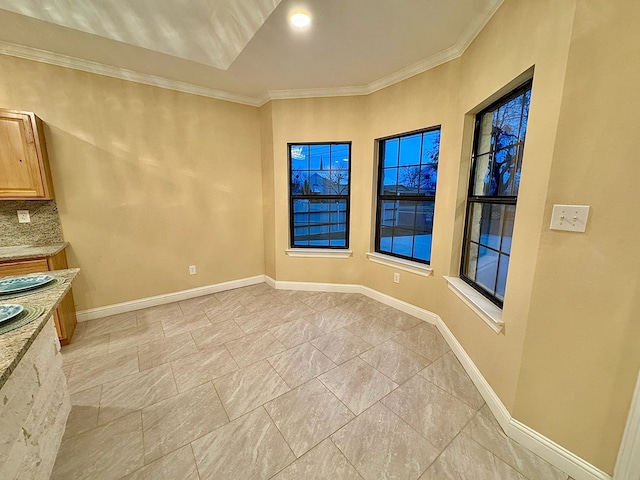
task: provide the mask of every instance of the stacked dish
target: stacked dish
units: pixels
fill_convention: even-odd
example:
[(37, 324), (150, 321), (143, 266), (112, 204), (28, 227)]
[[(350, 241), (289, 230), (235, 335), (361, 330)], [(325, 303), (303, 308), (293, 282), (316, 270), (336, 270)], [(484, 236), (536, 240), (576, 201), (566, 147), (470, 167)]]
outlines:
[(0, 280), (0, 297), (3, 295), (12, 295), (21, 292), (29, 291), (42, 286), (46, 285), (54, 280), (53, 276), (45, 274), (41, 274), (39, 275), (26, 275)]
[[(17, 296), (26, 295), (31, 293), (38, 288), (45, 287), (54, 282), (55, 277), (45, 274), (38, 275), (26, 275), (0, 280), (0, 302), (5, 298), (13, 298)], [(39, 307), (31, 305), (24, 306), (17, 304), (0, 304), (0, 334), (5, 333), (21, 326), (36, 318), (40, 314), (43, 309)]]
[(4, 304), (0, 306), (0, 324), (7, 321), (11, 320), (19, 315), (24, 309), (23, 305), (11, 304)]

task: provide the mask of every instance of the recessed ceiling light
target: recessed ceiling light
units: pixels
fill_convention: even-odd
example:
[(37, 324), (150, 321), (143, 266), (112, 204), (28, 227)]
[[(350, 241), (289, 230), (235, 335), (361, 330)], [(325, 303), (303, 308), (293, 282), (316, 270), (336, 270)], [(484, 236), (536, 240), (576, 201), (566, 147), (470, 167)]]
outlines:
[(296, 13), (296, 14), (291, 15), (290, 20), (292, 24), (293, 25), (297, 27), (305, 27), (309, 25), (310, 25), (311, 19), (309, 15), (302, 13)]

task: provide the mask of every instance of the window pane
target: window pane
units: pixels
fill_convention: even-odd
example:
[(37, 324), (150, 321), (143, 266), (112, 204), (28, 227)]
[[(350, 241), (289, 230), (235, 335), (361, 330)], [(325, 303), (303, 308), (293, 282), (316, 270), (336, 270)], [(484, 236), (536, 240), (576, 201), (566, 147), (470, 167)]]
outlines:
[(382, 195), (397, 195), (398, 172), (398, 168), (384, 168), (382, 172)]
[(489, 153), (492, 145), (493, 119), (493, 112), (488, 112), (481, 116), (480, 125), (478, 133), (479, 137), (477, 140), (477, 145), (476, 152), (478, 155), (482, 154)]
[(310, 145), (309, 148), (310, 153), (309, 160), (309, 168), (312, 170), (329, 170), (331, 161), (330, 154), (330, 145), (326, 144), (319, 144), (315, 145)]
[(320, 171), (309, 171), (309, 184), (311, 193), (316, 195), (321, 194), (330, 194), (329, 182), (327, 173)]
[(420, 259), (426, 261), (430, 261), (430, 257), (432, 241), (432, 234), (424, 235), (415, 235), (414, 251), (413, 258)]
[(430, 261), (432, 238), (433, 224), (434, 202), (420, 202), (417, 206), (417, 211), (415, 235), (413, 256), (421, 260)]
[(298, 169), (307, 170), (309, 167), (308, 161), (309, 157), (309, 145), (290, 145), (290, 155), (292, 163), (292, 169)]
[(485, 155), (478, 156), (475, 162), (475, 176), (473, 180), (473, 185), (472, 194), (477, 196), (488, 195), (490, 192), (489, 188), (490, 184), (490, 174), (492, 154), (483, 154)]
[(501, 241), (502, 224), (504, 205), (488, 204), (483, 204), (481, 210), (482, 217), (480, 221), (480, 239), (478, 243), (495, 249), (499, 249)]
[(398, 208), (396, 216), (396, 221), (395, 226), (408, 230), (410, 235), (414, 230), (415, 226), (416, 214), (416, 202), (398, 201)]
[(389, 252), (391, 251), (392, 243), (392, 239), (393, 239), (392, 235), (388, 235), (380, 238), (380, 250), (385, 252)]
[(416, 226), (416, 234), (420, 234), (431, 235), (433, 229), (434, 201), (426, 201), (424, 202), (417, 202), (417, 215), (415, 224)]
[(391, 253), (408, 257), (412, 257), (413, 243), (413, 236), (401, 235), (393, 237), (393, 244), (392, 248)]
[(308, 171), (300, 171), (292, 170), (291, 175), (291, 195), (300, 195), (309, 194), (310, 190), (308, 180)]
[(516, 207), (513, 205), (506, 205), (504, 212), (502, 239), (500, 250), (505, 253), (509, 254), (511, 250), (512, 237), (514, 225), (515, 215), (515, 211)]
[(489, 292), (493, 294), (495, 290), (496, 279), (499, 254), (496, 252), (485, 247), (479, 246), (478, 251), (478, 256), (476, 274), (475, 280), (477, 284), (484, 288)]
[(391, 226), (395, 225), (396, 210), (398, 202), (394, 201), (382, 201), (381, 212), (381, 224), (384, 226)]
[(465, 263), (463, 266), (463, 274), (468, 278), (475, 281), (477, 264), (478, 256), (478, 244), (469, 242), (467, 245)]
[(468, 240), (478, 243), (480, 242), (482, 217), (484, 204), (480, 203), (471, 203), (469, 213), (469, 218), (467, 222), (467, 236)]
[(416, 202), (398, 201), (395, 221), (394, 238), (393, 240), (392, 253), (409, 257), (412, 257), (415, 230), (416, 212)]
[(436, 167), (435, 168), (437, 171), (437, 164), (439, 156), (440, 139), (441, 133), (439, 129), (435, 130), (429, 131), (423, 134), (422, 155), (421, 163), (424, 165), (428, 165), (435, 162)]
[(331, 152), (331, 168), (337, 170), (344, 169), (348, 169), (349, 155), (349, 145), (332, 145)]
[(495, 139), (495, 150), (516, 144), (519, 138), (522, 109), (522, 96), (518, 96), (502, 106), (495, 112), (493, 126)]
[(348, 195), (349, 181), (348, 171), (344, 170), (334, 170), (329, 174), (330, 188), (331, 194), (340, 195)]
[(513, 195), (517, 195), (517, 187), (515, 183), (516, 174), (519, 178), (519, 172), (520, 162), (518, 162), (518, 147), (510, 147), (496, 152), (492, 168), (492, 173), (490, 194), (496, 196)]
[(399, 141), (396, 137), (396, 139), (392, 139), (383, 141), (384, 156), (383, 161), (383, 166), (386, 167), (398, 166)]
[(509, 261), (509, 256), (505, 255), (500, 255), (499, 265), (497, 277), (496, 292), (495, 292), (497, 297), (502, 300), (504, 299), (508, 269)]
[(422, 134), (416, 134), (400, 138), (400, 148), (399, 165), (403, 166), (414, 165), (419, 165), (421, 157), (421, 148)]
[(531, 94), (531, 90), (528, 90), (524, 95), (523, 102), (524, 100), (523, 111), (523, 115), (520, 132), (519, 138), (520, 142), (524, 142), (526, 134), (528, 122), (528, 117), (530, 105)]
[(413, 195), (417, 194), (420, 182), (420, 175), (421, 173), (420, 166), (406, 166), (398, 168), (398, 195)]
[(297, 160), (292, 158), (292, 172), (300, 171), (304, 171), (308, 170), (308, 161), (305, 159), (297, 159)]

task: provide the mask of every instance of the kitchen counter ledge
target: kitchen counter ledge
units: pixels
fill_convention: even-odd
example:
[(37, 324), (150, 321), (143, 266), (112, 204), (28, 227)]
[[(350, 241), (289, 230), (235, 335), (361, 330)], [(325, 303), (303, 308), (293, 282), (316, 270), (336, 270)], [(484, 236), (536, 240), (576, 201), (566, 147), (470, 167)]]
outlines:
[(25, 245), (0, 247), (0, 261), (13, 261), (30, 259), (35, 258), (50, 257), (54, 256), (63, 250), (69, 245), (68, 242), (64, 242), (48, 245)]
[(66, 281), (50, 289), (6, 300), (0, 300), (0, 303), (21, 304), (21, 305), (30, 304), (44, 307), (45, 311), (41, 316), (24, 326), (4, 334), (0, 335), (0, 389), (4, 385), (11, 374), (45, 325), (49, 321), (53, 322), (52, 316), (55, 310), (71, 287), (72, 282), (78, 274), (81, 269), (69, 269), (46, 272), (42, 274), (51, 274)]

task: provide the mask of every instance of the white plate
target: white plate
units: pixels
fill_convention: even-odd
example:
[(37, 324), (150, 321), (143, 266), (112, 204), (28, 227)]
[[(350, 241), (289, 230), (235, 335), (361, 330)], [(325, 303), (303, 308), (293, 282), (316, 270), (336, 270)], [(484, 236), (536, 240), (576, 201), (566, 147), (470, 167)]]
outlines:
[(22, 305), (12, 304), (2, 304), (0, 307), (0, 323), (13, 319), (17, 316), (22, 312), (24, 308)]
[(53, 276), (44, 274), (46, 275), (27, 275), (4, 280), (0, 280), (0, 294), (7, 294), (25, 291), (28, 290), (33, 289), (46, 284), (53, 280)]

